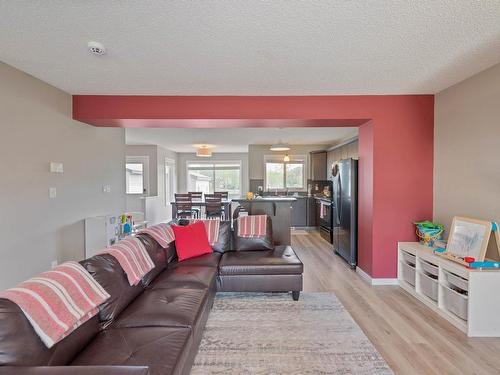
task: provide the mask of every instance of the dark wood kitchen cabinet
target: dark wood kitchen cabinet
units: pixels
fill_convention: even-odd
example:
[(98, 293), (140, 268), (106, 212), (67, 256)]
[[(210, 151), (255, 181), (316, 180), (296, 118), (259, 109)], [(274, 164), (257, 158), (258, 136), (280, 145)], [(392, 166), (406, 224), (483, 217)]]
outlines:
[(315, 210), (316, 226), (320, 227), (320, 217), (321, 207), (321, 203), (319, 199), (314, 199), (315, 203)]
[(292, 217), (291, 222), (293, 227), (303, 227), (307, 226), (307, 208), (308, 198), (304, 197), (297, 197), (296, 201), (292, 202)]
[(316, 227), (319, 225), (317, 219), (317, 212), (316, 201), (317, 200), (312, 197), (308, 197), (307, 200), (307, 226), (310, 227)]
[(318, 227), (319, 223), (320, 201), (312, 197), (299, 197), (296, 201), (291, 204), (292, 209), (291, 220), (291, 225), (294, 227)]
[(310, 160), (311, 180), (327, 180), (327, 151), (314, 151), (310, 153)]

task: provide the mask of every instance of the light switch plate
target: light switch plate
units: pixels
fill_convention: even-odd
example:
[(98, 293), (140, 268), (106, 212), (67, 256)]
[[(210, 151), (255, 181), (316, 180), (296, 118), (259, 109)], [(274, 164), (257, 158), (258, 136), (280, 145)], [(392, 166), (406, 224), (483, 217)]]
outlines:
[(57, 196), (57, 191), (55, 187), (50, 187), (49, 190), (49, 198), (51, 199), (55, 199)]
[(110, 193), (111, 191), (111, 186), (109, 185), (103, 185), (102, 188), (103, 193)]
[(64, 171), (63, 167), (63, 163), (57, 162), (50, 162), (50, 172), (53, 173), (61, 173), (61, 175)]

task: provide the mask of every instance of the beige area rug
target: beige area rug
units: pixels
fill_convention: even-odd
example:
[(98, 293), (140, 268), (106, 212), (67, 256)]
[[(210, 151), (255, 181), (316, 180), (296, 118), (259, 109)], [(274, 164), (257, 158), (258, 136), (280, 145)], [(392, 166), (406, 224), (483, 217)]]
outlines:
[(393, 373), (381, 356), (333, 293), (302, 293), (298, 302), (293, 301), (290, 294), (278, 294), (218, 293), (207, 323), (199, 350), (191, 374), (347, 374), (380, 375)]

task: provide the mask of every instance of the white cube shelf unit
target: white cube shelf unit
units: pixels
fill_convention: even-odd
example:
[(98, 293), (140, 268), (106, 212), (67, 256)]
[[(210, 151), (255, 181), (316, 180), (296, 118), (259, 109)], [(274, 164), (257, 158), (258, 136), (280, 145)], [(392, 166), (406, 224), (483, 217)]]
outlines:
[(434, 254), (431, 248), (422, 245), (416, 242), (399, 242), (398, 247), (398, 276), (399, 286), (433, 310), (445, 319), (471, 337), (500, 337), (500, 271), (492, 270), (471, 270), (459, 264)]

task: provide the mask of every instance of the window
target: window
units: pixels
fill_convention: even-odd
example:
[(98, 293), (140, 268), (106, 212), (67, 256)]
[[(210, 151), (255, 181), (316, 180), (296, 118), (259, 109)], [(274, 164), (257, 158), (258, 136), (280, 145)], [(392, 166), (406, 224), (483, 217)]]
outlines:
[(285, 163), (266, 162), (266, 189), (285, 189), (285, 183), (284, 179), (285, 173), (284, 174), (285, 167)]
[(235, 162), (222, 161), (214, 162), (187, 162), (187, 183), (188, 191), (193, 191), (207, 193), (212, 193), (216, 191), (227, 191), (230, 198), (241, 197), (241, 164), (239, 161)]
[(126, 156), (126, 194), (134, 194), (141, 195), (147, 193), (147, 186), (148, 164), (148, 157), (130, 157)]
[(299, 190), (304, 188), (304, 163), (294, 163), (290, 162), (285, 165), (286, 174), (285, 172), (285, 180), (286, 188), (291, 189), (299, 189)]
[(144, 194), (144, 178), (143, 163), (126, 163), (126, 194)]
[(270, 156), (265, 156), (265, 184), (266, 190), (283, 190), (287, 189), (294, 190), (305, 190), (305, 163), (306, 157), (300, 156), (290, 156), (290, 162), (283, 162), (282, 157)]

